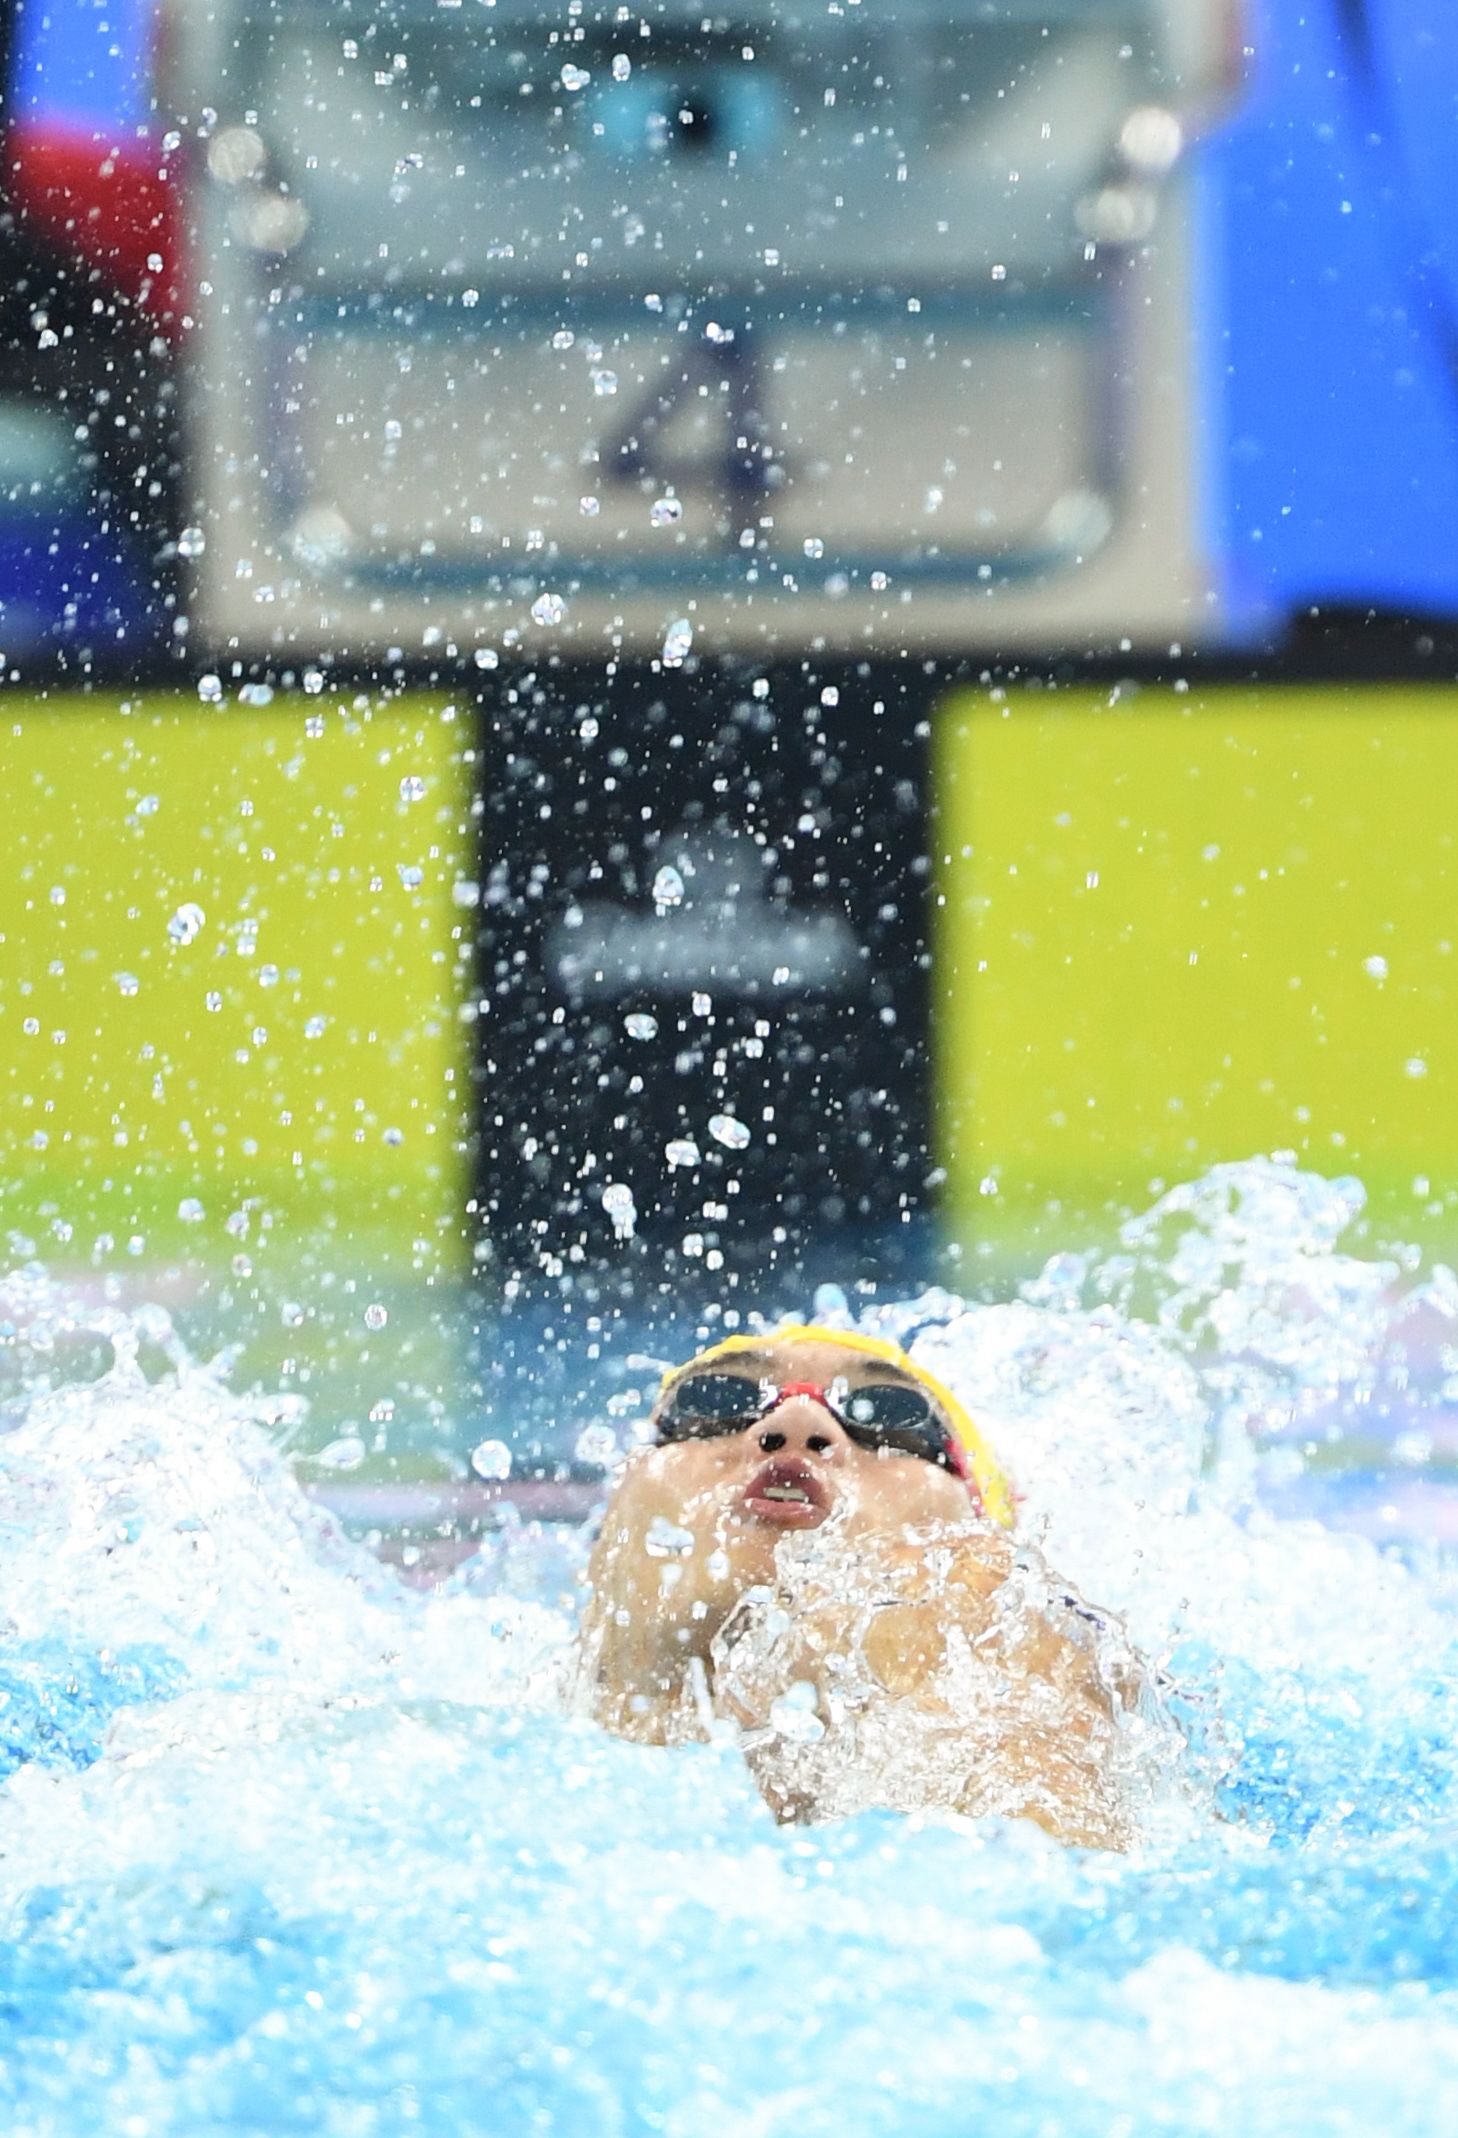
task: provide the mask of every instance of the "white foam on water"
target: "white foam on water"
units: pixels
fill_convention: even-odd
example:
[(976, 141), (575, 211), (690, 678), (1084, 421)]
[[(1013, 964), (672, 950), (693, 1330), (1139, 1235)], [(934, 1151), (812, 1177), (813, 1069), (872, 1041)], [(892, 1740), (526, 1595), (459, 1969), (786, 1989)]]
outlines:
[[(247, 1399), (231, 1394), (217, 1371), (190, 1361), (159, 1309), (132, 1316), (78, 1302), (32, 1280), (0, 1301), (45, 1350), (60, 1331), (92, 1330), (113, 1347), (114, 1364), (99, 1380), (40, 1393), (0, 1444), (0, 1624), (14, 1641), (59, 1640), (80, 1650), (111, 1654), (136, 1645), (159, 1650), (199, 1685), (227, 1688), (272, 1684), (325, 1696), (345, 1688), (412, 1685), (417, 1673), (433, 1692), (485, 1698), (507, 1683), (517, 1692), (526, 1655), (562, 1642), (562, 1617), (529, 1604), (498, 1604), (490, 1614), (458, 1597), (427, 1604), (402, 1589), (367, 1549), (347, 1541), (331, 1518), (304, 1496), (280, 1447), (298, 1399)], [(137, 1360), (144, 1342), (171, 1353), (171, 1370), (150, 1383)], [(475, 1637), (454, 1637), (463, 1619)]]
[[(913, 1353), (962, 1395), (1008, 1467), (1020, 1498), (1020, 1518), (1056, 1565), (1092, 1597), (1123, 1614), (1137, 1643), (1157, 1655), (1188, 1634), (1257, 1670), (1295, 1667), (1378, 1675), (1446, 1647), (1454, 1635), (1448, 1594), (1359, 1536), (1336, 1534), (1314, 1522), (1273, 1521), (1251, 1502), (1256, 1457), (1265, 1437), (1344, 1393), (1354, 1405), (1370, 1393), (1392, 1327), (1438, 1295), (1394, 1298), (1397, 1264), (1338, 1254), (1333, 1243), (1362, 1205), (1357, 1183), (1326, 1181), (1265, 1160), (1224, 1167), (1168, 1195), (1124, 1233), (1131, 1252), (1096, 1264), (1092, 1257), (1056, 1261), (1019, 1301), (980, 1308), (938, 1298), (877, 1317), (892, 1333), (916, 1327), (919, 1307), (936, 1317), (911, 1339)], [(1143, 1290), (1152, 1318), (1133, 1319), (1120, 1302)]]

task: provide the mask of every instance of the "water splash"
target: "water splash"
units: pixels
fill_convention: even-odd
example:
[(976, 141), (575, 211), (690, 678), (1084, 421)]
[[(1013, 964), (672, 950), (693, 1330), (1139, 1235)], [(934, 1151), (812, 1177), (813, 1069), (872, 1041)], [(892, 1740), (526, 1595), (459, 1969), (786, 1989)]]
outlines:
[(1458, 1667), (1448, 1562), (1315, 1521), (1303, 1506), (1358, 1429), (1442, 1433), (1458, 1281), (1340, 1251), (1356, 1191), (1268, 1164), (1217, 1171), (1132, 1226), (1115, 1256), (1054, 1263), (1019, 1300), (982, 1307), (936, 1292), (870, 1316), (956, 1384), (1019, 1483), (1025, 1531), (1219, 1722), (1231, 1765), (1219, 1813), (1188, 1807), (1128, 1859), (1064, 1850), (1017, 1822), (865, 1811), (815, 1829), (776, 1829), (735, 1747), (635, 1748), (558, 1712), (551, 1689), (582, 1545), (572, 1534), (506, 1528), (437, 1596), (412, 1596), (301, 1497), (279, 1447), (298, 1421), (187, 1357), (164, 1315), (125, 1315), (27, 1275), (9, 1282), (0, 1468), (0, 1727), (14, 1771), (0, 1793), (0, 2102), (17, 2133), (201, 2132), (695, 2134), (1047, 2132), (1423, 2135), (1447, 2127), (1458, 2092), (1458, 1970), (1450, 1927), (1458, 1891)]

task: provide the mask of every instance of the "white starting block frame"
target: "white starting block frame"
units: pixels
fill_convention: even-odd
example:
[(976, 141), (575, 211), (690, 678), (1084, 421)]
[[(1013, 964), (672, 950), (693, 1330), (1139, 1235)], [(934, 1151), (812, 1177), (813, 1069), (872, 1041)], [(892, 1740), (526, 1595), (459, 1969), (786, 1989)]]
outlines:
[(191, 409), (195, 639), (218, 657), (407, 659), (520, 645), (579, 658), (958, 650), (1210, 637), (1213, 601), (1196, 535), (1185, 224), (1176, 166), (1184, 136), (1232, 86), (1233, 0), (835, 0), (814, 20), (757, 0), (715, 17), (675, 0), (645, 10), (573, 0), (412, 0), (389, 11), (304, 0), (277, 14), (244, 3), (232, 17), (185, 8), (175, 101), (205, 115)]

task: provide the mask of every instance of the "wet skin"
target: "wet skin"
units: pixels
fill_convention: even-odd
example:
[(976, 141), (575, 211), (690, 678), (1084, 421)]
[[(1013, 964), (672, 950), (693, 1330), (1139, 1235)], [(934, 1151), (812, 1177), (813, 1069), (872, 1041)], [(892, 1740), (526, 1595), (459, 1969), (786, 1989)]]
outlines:
[[(875, 1583), (895, 1591), (862, 1634), (862, 1653), (887, 1693), (933, 1707), (951, 1627), (973, 1644), (999, 1641), (1009, 1668), (1066, 1694), (1073, 1718), (1067, 1746), (1009, 1736), (1009, 1759), (1025, 1763), (1040, 1792), (1066, 1798), (1065, 1814), (1030, 1813), (1063, 1837), (1109, 1847), (1120, 1839), (1085, 1807), (1087, 1739), (1108, 1712), (1108, 1698), (1082, 1651), (1045, 1622), (1021, 1627), (1012, 1654), (1000, 1629), (996, 1598), (1015, 1561), (1008, 1534), (982, 1519), (964, 1481), (921, 1456), (861, 1448), (815, 1398), (797, 1394), (738, 1432), (647, 1448), (631, 1457), (619, 1475), (589, 1567), (590, 1600), (582, 1622), (581, 1653), (591, 1660), (590, 1709), (609, 1730), (640, 1742), (664, 1743), (695, 1734), (693, 1678), (717, 1711), (750, 1728), (765, 1720), (736, 1692), (723, 1697), (713, 1683), (712, 1643), (747, 1590), (781, 1586), (775, 1551), (788, 1536), (824, 1529), (842, 1574), (848, 1557)], [(714, 1369), (785, 1384), (905, 1384), (907, 1375), (827, 1339), (782, 1341), (716, 1364)], [(827, 1658), (845, 1646), (850, 1613), (832, 1586), (815, 1602), (812, 1595), (796, 1623), (803, 1644), (789, 1676), (823, 1682)], [(804, 1816), (804, 1808), (776, 1803), (781, 1816)], [(654, 1416), (661, 1415), (675, 1384), (670, 1382)], [(1060, 1780), (1065, 1748), (1073, 1764)]]

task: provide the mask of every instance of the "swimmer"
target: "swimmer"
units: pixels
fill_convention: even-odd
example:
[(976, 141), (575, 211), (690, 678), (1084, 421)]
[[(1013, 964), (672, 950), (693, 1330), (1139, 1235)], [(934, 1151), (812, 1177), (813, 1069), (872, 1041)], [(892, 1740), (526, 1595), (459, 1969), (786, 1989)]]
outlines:
[(658, 1746), (737, 1734), (762, 1792), (780, 1820), (801, 1821), (873, 1807), (1026, 1816), (1064, 1842), (1118, 1850), (1136, 1838), (1130, 1781), (1150, 1679), (1116, 1626), (1049, 1573), (1037, 1552), (1012, 1540), (1012, 1494), (997, 1461), (954, 1395), (889, 1341), (860, 1334), (799, 1326), (760, 1336), (732, 1336), (666, 1376), (652, 1415), (657, 1444), (632, 1454), (617, 1478), (585, 1578), (591, 1590), (576, 1650), (576, 1703), (617, 1736)]

